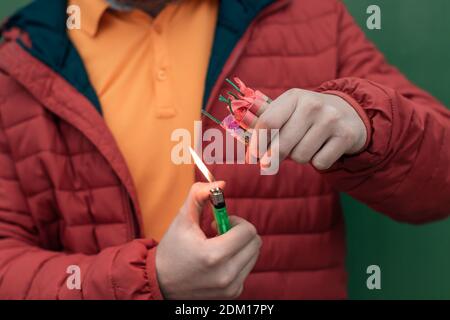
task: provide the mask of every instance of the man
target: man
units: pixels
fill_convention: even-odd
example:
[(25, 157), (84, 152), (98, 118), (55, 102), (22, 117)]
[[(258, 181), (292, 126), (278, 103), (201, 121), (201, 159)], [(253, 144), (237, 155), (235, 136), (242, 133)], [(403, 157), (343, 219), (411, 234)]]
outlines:
[[(334, 0), (170, 1), (38, 0), (9, 19), (3, 29), (4, 42), (0, 48), (0, 290), (1, 298), (88, 299), (286, 298), (346, 298), (345, 245), (344, 224), (337, 191), (343, 191), (399, 221), (422, 223), (447, 217), (450, 212), (450, 147), (450, 113), (439, 102), (407, 81), (395, 68), (391, 67), (358, 28), (340, 1)], [(213, 175), (227, 181), (227, 206), (237, 217), (232, 218), (233, 229), (216, 238), (210, 212), (202, 213), (211, 184), (195, 184), (184, 199), (195, 179), (193, 170), (170, 162), (170, 134), (176, 128), (191, 128), (200, 114), (200, 106), (223, 119), (228, 110), (215, 104), (226, 77), (236, 75), (275, 100), (257, 121), (256, 128), (281, 129), (278, 140), (283, 161), (276, 176), (261, 176), (256, 165), (211, 165)], [(81, 8), (81, 29), (67, 32), (65, 11), (73, 3)], [(77, 266), (82, 280), (79, 290), (67, 285), (68, 267)], [(204, 130), (216, 124), (204, 121)]]

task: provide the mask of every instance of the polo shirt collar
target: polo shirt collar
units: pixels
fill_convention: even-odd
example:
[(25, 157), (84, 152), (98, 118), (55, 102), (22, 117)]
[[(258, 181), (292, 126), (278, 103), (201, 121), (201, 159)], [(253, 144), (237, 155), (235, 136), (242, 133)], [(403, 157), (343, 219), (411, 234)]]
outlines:
[(70, 4), (79, 6), (81, 11), (81, 30), (87, 33), (90, 37), (95, 37), (98, 31), (101, 20), (103, 16), (106, 11), (110, 6), (106, 0), (71, 0)]

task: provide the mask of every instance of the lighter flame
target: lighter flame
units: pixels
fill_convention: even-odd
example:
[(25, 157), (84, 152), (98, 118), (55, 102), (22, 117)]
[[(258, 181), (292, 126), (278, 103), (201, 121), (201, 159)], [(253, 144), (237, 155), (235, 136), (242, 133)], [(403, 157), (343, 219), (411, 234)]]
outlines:
[(215, 178), (214, 177), (206, 166), (194, 150), (189, 146), (189, 149), (193, 159), (198, 168), (209, 182), (215, 182)]

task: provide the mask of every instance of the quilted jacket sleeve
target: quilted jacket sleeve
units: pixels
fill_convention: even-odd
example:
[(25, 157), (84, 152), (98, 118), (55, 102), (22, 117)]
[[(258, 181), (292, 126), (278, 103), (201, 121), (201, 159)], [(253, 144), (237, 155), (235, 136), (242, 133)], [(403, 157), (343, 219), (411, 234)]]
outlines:
[(339, 190), (343, 191), (360, 200), (376, 210), (384, 213), (397, 220), (413, 223), (421, 223), (447, 217), (450, 213), (450, 111), (430, 95), (411, 84), (398, 70), (387, 63), (382, 55), (371, 42), (367, 40), (344, 6), (339, 1), (338, 6), (340, 12), (338, 42), (339, 79), (327, 82), (320, 87), (319, 91), (337, 94), (349, 102), (363, 118), (369, 134), (369, 140), (364, 151), (357, 155), (343, 158), (323, 175)]
[[(154, 265), (156, 246), (151, 240), (136, 240), (124, 245), (105, 249), (96, 255), (70, 254), (48, 251), (39, 247), (39, 240), (33, 220), (28, 211), (26, 201), (17, 178), (13, 162), (9, 152), (4, 131), (0, 127), (0, 299), (157, 299), (161, 298)], [(70, 276), (67, 272), (68, 267), (73, 265), (79, 267), (81, 278), (81, 290), (69, 290)]]

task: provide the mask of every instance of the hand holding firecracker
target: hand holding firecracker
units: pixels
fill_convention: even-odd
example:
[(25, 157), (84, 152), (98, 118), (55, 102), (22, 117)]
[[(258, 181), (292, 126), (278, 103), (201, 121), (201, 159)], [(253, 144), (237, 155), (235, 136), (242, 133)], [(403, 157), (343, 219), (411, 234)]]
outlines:
[(339, 93), (321, 93), (299, 89), (288, 90), (273, 101), (258, 90), (249, 89), (241, 80), (234, 78), (236, 84), (227, 79), (236, 92), (228, 92), (228, 97), (221, 96), (219, 100), (227, 104), (231, 114), (220, 124), (228, 131), (242, 141), (241, 135), (248, 146), (250, 155), (260, 160), (261, 165), (265, 165), (270, 162), (271, 147), (267, 151), (258, 149), (258, 130), (263, 129), (267, 130), (278, 129), (279, 132), (270, 143), (272, 145), (276, 144), (280, 157), (279, 162), (289, 156), (296, 162), (304, 164), (310, 162), (318, 169), (323, 170), (330, 168), (336, 161), (344, 155), (355, 154), (363, 150), (368, 143), (368, 129), (370, 125), (362, 120), (367, 118), (361, 109), (355, 103), (354, 107), (341, 97), (346, 95)]

